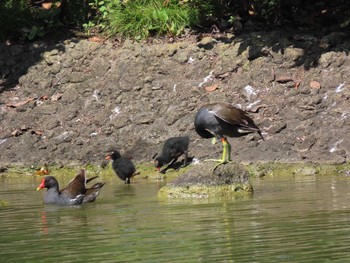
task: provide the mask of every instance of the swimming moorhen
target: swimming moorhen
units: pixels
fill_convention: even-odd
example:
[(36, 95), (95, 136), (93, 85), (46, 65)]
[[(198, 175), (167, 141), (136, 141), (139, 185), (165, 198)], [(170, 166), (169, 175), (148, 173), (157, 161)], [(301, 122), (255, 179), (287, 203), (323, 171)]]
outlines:
[(248, 115), (246, 112), (227, 103), (213, 103), (202, 106), (198, 111), (195, 117), (194, 123), (196, 132), (203, 138), (213, 138), (213, 143), (215, 143), (215, 139), (220, 139), (223, 145), (223, 151), (222, 158), (218, 160), (209, 159), (211, 160), (220, 162), (214, 167), (214, 169), (221, 164), (228, 163), (231, 159), (231, 146), (226, 137), (240, 137), (256, 131), (264, 141), (264, 139), (260, 129)]
[(101, 189), (104, 185), (104, 183), (100, 182), (96, 183), (90, 188), (86, 188), (86, 184), (95, 179), (99, 176), (95, 176), (90, 178), (86, 178), (86, 173), (84, 169), (81, 169), (74, 179), (69, 183), (67, 187), (60, 191), (69, 197), (72, 198), (80, 194), (84, 194), (85, 196), (83, 202), (83, 203), (94, 202), (95, 200), (99, 195)]
[(136, 171), (136, 169), (133, 163), (129, 158), (123, 157), (121, 155), (118, 150), (112, 150), (106, 155), (105, 159), (108, 160), (112, 160), (112, 167), (118, 177), (126, 183), (124, 184), (130, 184), (130, 178), (133, 177), (133, 176)]
[[(187, 165), (188, 153), (189, 142), (189, 138), (190, 137), (186, 136), (184, 137), (172, 137), (167, 139), (164, 143), (163, 148), (161, 154), (157, 156), (154, 160), (154, 163), (157, 170), (161, 173), (165, 173), (167, 169), (169, 169), (177, 160), (183, 153), (185, 156), (183, 167)], [(163, 169), (161, 171), (160, 168), (166, 164), (168, 165)]]
[(42, 188), (47, 188), (47, 192), (45, 193), (44, 200), (44, 204), (48, 204), (67, 205), (78, 205), (82, 204), (85, 195), (81, 194), (77, 195), (76, 196), (72, 198), (63, 193), (59, 190), (59, 185), (55, 177), (51, 176), (46, 176), (38, 187), (37, 190), (44, 189)]

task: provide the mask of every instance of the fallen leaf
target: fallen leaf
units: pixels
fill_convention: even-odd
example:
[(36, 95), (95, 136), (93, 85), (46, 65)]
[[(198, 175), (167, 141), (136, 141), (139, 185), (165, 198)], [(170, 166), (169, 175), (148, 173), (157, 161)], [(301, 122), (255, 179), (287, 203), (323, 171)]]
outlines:
[(220, 85), (217, 84), (216, 84), (209, 86), (205, 87), (205, 91), (210, 92), (215, 91), (218, 87)]
[(44, 2), (43, 4), (42, 2), (42, 7), (47, 10), (49, 10), (52, 6), (52, 2)]
[(91, 37), (88, 39), (88, 41), (93, 42), (103, 42), (104, 40), (105, 39), (95, 36)]
[(42, 167), (34, 173), (36, 174), (34, 175), (41, 175), (39, 176), (44, 175), (48, 175), (50, 172), (47, 166), (48, 165), (46, 165)]
[(309, 85), (310, 85), (311, 88), (316, 89), (320, 89), (321, 87), (320, 83), (316, 81), (311, 81)]
[(41, 96), (39, 99), (42, 100), (48, 100), (48, 96), (46, 95)]
[(47, 10), (51, 9), (52, 8), (57, 8), (61, 7), (61, 2), (52, 2), (52, 1), (50, 2), (46, 1), (42, 3), (42, 7)]
[(35, 134), (40, 136), (44, 133), (43, 132), (42, 130), (34, 130), (30, 132), (33, 134)]
[(12, 103), (12, 102), (6, 104), (7, 107), (14, 107), (14, 108), (24, 105), (29, 102), (35, 100), (35, 98), (29, 98), (29, 99), (22, 101)]
[(61, 93), (57, 93), (53, 95), (52, 94), (51, 101), (57, 101), (64, 95)]

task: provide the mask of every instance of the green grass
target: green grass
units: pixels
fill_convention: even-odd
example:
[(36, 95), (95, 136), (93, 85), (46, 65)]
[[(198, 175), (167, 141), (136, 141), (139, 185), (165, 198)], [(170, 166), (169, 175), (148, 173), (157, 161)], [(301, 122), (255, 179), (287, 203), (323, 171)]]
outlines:
[(119, 35), (136, 39), (143, 39), (150, 36), (161, 35), (169, 35), (176, 36), (182, 33), (186, 27), (189, 27), (197, 22), (198, 16), (196, 10), (192, 9), (187, 5), (181, 4), (177, 1), (168, 1), (170, 2), (164, 6), (164, 0), (129, 0), (124, 4), (117, 0), (113, 0), (110, 6), (110, 11), (107, 18), (109, 25), (107, 28), (108, 34), (112, 36)]

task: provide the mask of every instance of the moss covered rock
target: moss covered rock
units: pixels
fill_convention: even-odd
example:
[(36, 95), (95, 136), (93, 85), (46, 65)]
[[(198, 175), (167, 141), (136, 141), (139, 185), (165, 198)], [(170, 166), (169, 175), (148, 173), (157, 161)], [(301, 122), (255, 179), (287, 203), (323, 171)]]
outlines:
[(207, 162), (196, 166), (192, 169), (176, 178), (160, 189), (158, 196), (164, 198), (196, 198), (219, 197), (226, 197), (250, 195), (253, 193), (253, 189), (248, 179), (249, 174), (243, 166), (231, 163), (229, 164), (219, 166), (213, 171), (214, 165), (215, 164)]

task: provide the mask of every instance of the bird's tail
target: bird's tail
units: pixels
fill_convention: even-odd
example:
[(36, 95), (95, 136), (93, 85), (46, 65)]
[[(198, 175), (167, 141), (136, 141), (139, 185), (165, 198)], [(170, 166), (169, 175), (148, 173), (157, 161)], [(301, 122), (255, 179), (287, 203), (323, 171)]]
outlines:
[(260, 136), (262, 139), (262, 140), (266, 141), (265, 140), (262, 134), (261, 130), (258, 130), (257, 132)]

